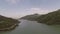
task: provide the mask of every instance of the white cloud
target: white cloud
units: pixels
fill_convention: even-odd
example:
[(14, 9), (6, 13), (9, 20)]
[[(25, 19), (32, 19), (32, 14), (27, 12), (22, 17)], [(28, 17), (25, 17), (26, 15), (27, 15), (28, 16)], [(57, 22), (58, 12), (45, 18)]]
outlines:
[(27, 9), (25, 10), (29, 13), (34, 13), (45, 14), (51, 12), (52, 10), (45, 9), (39, 8), (29, 8), (31, 9)]
[(15, 4), (19, 2), (21, 0), (6, 0), (8, 3)]

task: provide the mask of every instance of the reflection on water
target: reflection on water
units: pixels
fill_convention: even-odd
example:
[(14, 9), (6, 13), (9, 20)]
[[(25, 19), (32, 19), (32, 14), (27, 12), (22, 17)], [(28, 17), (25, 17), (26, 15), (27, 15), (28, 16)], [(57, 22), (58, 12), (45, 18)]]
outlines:
[(35, 21), (22, 20), (20, 20), (21, 22), (18, 27), (15, 27), (17, 28), (11, 31), (4, 32), (0, 32), (0, 34), (60, 34), (60, 26), (59, 25), (57, 26), (51, 26), (39, 23), (38, 23)]

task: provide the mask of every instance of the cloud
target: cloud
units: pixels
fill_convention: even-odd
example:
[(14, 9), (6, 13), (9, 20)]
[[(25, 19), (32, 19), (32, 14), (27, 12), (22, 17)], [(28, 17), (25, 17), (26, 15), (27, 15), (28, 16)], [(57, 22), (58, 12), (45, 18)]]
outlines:
[(0, 12), (3, 11), (7, 10), (6, 9), (0, 8)]
[(34, 13), (45, 14), (51, 12), (52, 10), (45, 9), (39, 8), (32, 8), (24, 10), (28, 12), (26, 13)]
[(6, 0), (8, 3), (15, 4), (19, 2), (21, 0)]

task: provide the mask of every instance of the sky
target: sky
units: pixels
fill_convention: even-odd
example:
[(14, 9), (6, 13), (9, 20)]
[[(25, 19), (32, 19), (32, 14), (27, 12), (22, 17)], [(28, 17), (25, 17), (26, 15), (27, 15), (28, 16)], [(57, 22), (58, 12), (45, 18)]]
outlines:
[(19, 18), (26, 15), (37, 13), (41, 14), (45, 14), (56, 10), (59, 9), (60, 9), (60, 0), (0, 0), (0, 15), (1, 15), (14, 18)]

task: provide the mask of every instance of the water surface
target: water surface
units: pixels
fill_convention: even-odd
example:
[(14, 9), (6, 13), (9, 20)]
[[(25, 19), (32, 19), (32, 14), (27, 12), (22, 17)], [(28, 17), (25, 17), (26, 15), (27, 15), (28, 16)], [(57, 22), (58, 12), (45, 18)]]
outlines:
[(50, 25), (52, 26), (49, 25), (38, 23), (35, 21), (22, 20), (21, 21), (21, 22), (18, 27), (17, 26), (14, 30), (5, 32), (0, 32), (0, 34), (60, 34), (60, 26), (58, 25)]

